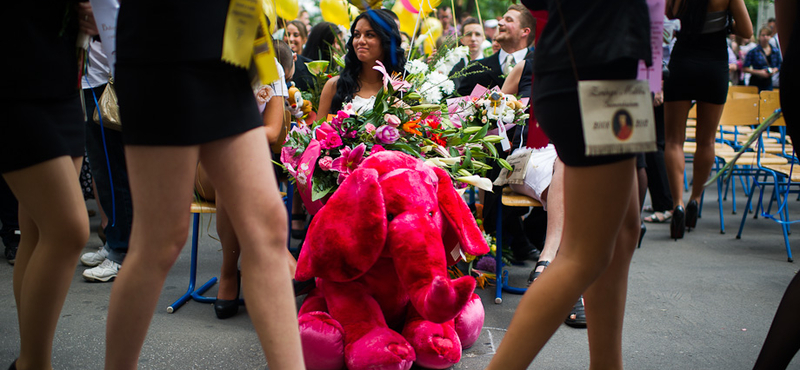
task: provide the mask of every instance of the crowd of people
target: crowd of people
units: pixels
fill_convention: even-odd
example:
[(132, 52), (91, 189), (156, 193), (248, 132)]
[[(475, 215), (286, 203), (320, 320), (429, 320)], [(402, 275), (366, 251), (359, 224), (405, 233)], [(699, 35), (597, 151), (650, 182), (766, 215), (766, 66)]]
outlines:
[[(109, 129), (93, 116), (97, 100), (109, 86), (110, 69), (90, 4), (62, 1), (34, 10), (30, 4), (13, 5), (20, 17), (4, 26), (27, 33), (11, 44), (32, 57), (10, 81), (20, 89), (4, 93), (1, 104), (9, 114), (1, 134), (0, 229), (6, 260), (14, 266), (14, 294), (19, 315), (20, 353), (11, 369), (50, 368), (53, 336), (77, 261), (86, 266), (83, 276), (87, 281), (116, 282), (111, 293), (107, 326), (106, 368), (135, 369), (162, 286), (186, 241), (190, 220), (188, 206), (195, 197), (217, 202), (217, 229), (224, 251), (215, 311), (220, 320), (236, 315), (242, 294), (271, 369), (304, 368), (294, 297), (307, 282), (292, 281), (296, 256), (286, 252), (287, 237), (303, 240), (310, 218), (297, 195), (288, 218), (277, 187), (286, 177), (270, 164), (299, 109), (288, 104), (290, 87), (317, 94), (316, 117), (323, 118), (351, 102), (356, 113), (370, 108), (384, 84), (377, 61), (389, 72), (403, 73), (408, 57), (424, 51), (416, 36), (400, 32), (399, 17), (387, 9), (363, 11), (347, 28), (325, 21), (313, 25), (305, 9), (293, 20), (275, 19), (275, 66), (280, 79), (268, 84), (257, 84), (247, 70), (221, 61), (228, 0), (187, 9), (173, 0), (154, 13), (147, 2), (121, 2), (116, 37), (115, 87), (124, 124), (122, 131)], [(531, 99), (531, 124), (509, 130), (511, 151), (497, 146), (501, 159), (524, 150), (532, 151), (525, 183), (513, 189), (540, 201), (545, 207), (530, 210), (504, 209), (501, 230), (492, 225), (498, 200), (492, 193), (480, 194), (486, 230), (504, 234), (517, 264), (533, 263), (526, 292), (489, 369), (525, 369), (562, 323), (589, 330), (592, 368), (622, 369), (622, 329), (630, 261), (645, 232), (644, 222), (671, 222), (670, 238), (679, 239), (697, 223), (698, 204), (714, 158), (714, 138), (729, 86), (743, 84), (795, 96), (796, 68), (785, 68), (797, 59), (797, 48), (789, 49), (789, 36), (797, 40), (796, 1), (781, 2), (785, 12), (760, 29), (753, 39), (753, 28), (743, 0), (666, 1), (664, 41), (663, 91), (653, 95), (657, 152), (586, 156), (577, 80), (624, 80), (636, 78), (639, 60), (652, 64), (648, 8), (645, 1), (526, 0), (510, 6), (501, 17), (484, 21), (442, 5), (435, 13), (443, 28), (437, 47), (467, 46), (468, 52), (449, 72), (457, 95), (467, 96), (477, 84)], [(798, 346), (781, 347), (795, 335), (786, 324), (798, 321), (787, 313), (797, 307), (800, 283), (791, 282), (757, 366), (779, 368), (770, 359), (790, 361)], [(85, 154), (89, 159), (102, 220), (103, 247), (80, 256), (89, 236), (88, 220), (78, 177)], [(696, 103), (698, 152), (694, 156), (692, 193), (683, 203), (685, 126), (689, 110)], [(170, 110), (152, 115), (153, 83), (159, 92), (183, 91), (170, 99)], [(307, 62), (328, 60), (327, 69), (339, 72), (320, 87)], [(90, 37), (77, 90), (75, 47), (79, 34)], [(169, 22), (182, 19), (176, 44), (148, 25)], [(646, 189), (650, 190), (653, 214), (641, 218)], [(486, 176), (496, 178), (502, 167), (496, 162)], [(796, 118), (792, 112), (785, 116), (794, 135)], [(545, 144), (531, 150), (532, 140)]]

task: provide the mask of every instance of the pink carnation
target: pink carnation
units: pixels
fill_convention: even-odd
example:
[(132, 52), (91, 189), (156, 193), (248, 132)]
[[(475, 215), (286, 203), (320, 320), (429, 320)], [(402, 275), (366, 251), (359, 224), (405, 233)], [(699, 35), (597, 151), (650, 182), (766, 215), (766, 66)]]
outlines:
[(365, 126), (365, 128), (366, 132), (371, 134), (375, 132), (376, 129), (374, 125), (370, 123), (367, 123)]
[(329, 156), (325, 156), (321, 158), (320, 158), (318, 163), (319, 163), (320, 168), (325, 171), (330, 171), (332, 165), (333, 159)]
[(323, 149), (330, 149), (337, 148), (343, 145), (343, 142), (340, 136), (336, 133), (329, 133), (326, 138), (322, 141), (321, 140), (321, 145)]

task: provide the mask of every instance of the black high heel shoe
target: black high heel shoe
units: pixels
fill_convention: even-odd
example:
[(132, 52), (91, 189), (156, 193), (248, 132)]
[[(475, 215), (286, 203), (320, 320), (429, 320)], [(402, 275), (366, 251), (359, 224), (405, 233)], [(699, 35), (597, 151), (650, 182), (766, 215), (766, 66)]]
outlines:
[(241, 285), (241, 273), (239, 270), (237, 273), (237, 294), (235, 299), (231, 300), (226, 300), (217, 298), (214, 303), (214, 309), (216, 316), (220, 319), (226, 319), (232, 317), (238, 313), (239, 303), (239, 297)]
[(685, 212), (684, 207), (679, 205), (673, 211), (670, 229), (670, 237), (675, 240), (683, 238), (686, 225), (685, 218)]
[(16, 369), (16, 364), (17, 360), (14, 360), (8, 369), (9, 370), (16, 370), (17, 368)]
[(698, 203), (694, 200), (690, 200), (686, 207), (685, 223), (687, 228), (691, 229), (690, 230), (695, 228), (697, 223), (698, 217)]

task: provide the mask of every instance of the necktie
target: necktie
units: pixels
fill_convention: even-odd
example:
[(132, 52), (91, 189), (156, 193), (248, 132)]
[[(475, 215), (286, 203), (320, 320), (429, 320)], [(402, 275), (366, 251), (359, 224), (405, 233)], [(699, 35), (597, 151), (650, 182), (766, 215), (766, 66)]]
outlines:
[(514, 67), (516, 63), (514, 58), (512, 54), (508, 54), (504, 62), (502, 70), (505, 75), (508, 75)]

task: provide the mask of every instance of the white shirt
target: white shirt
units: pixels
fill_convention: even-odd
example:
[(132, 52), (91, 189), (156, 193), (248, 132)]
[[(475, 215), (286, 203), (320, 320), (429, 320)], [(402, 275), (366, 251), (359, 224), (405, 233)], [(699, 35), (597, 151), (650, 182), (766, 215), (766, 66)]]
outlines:
[(85, 76), (80, 79), (82, 89), (92, 88), (106, 84), (109, 80), (110, 69), (108, 65), (108, 60), (102, 49), (100, 42), (92, 40), (88, 51), (88, 61), (87, 72)]
[[(515, 63), (515, 65), (519, 63), (524, 60), (526, 55), (527, 55), (528, 49), (529, 48), (524, 48), (519, 50), (512, 53), (510, 54), (514, 57)], [(506, 58), (509, 53), (508, 53), (501, 48), (499, 52), (499, 58), (501, 66), (505, 63)]]

